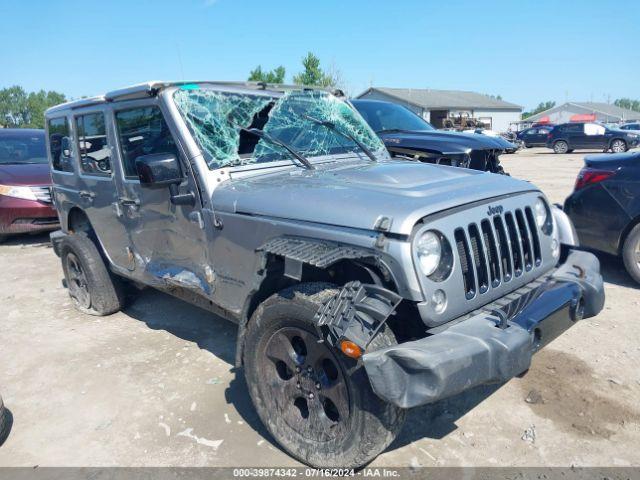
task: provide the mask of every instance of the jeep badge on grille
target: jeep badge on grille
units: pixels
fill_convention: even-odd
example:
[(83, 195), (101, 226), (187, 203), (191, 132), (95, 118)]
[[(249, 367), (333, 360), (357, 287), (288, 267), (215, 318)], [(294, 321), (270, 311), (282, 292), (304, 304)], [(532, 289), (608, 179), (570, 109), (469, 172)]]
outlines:
[(502, 214), (503, 210), (503, 206), (501, 205), (491, 206), (491, 204), (488, 208), (487, 215), (489, 216), (498, 215)]

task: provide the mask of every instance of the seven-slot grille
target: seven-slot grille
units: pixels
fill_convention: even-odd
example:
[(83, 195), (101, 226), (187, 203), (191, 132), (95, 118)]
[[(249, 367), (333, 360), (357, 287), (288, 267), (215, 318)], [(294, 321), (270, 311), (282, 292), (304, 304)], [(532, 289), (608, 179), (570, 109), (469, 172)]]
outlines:
[(457, 252), (462, 270), (465, 296), (469, 300), (478, 294), (482, 295), (492, 288), (496, 288), (502, 283), (521, 276), (524, 272), (540, 266), (542, 263), (539, 233), (531, 207), (505, 212), (483, 220), (479, 223), (471, 223), (466, 228), (457, 228), (454, 232)]
[(36, 197), (38, 201), (45, 203), (52, 203), (51, 191), (51, 187), (47, 186), (31, 186), (30, 188)]

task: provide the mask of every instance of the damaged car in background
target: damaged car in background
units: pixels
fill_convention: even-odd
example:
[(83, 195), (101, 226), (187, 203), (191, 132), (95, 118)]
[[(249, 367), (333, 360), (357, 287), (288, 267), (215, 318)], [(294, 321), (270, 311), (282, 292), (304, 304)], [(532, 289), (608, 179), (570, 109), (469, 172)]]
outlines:
[(487, 136), (437, 130), (428, 122), (405, 107), (394, 103), (375, 100), (354, 100), (350, 101), (374, 131), (378, 134), (393, 157), (408, 158), (428, 163), (468, 168), (495, 173), (505, 173), (498, 157), (505, 151), (505, 140)]
[[(140, 284), (152, 286), (238, 323), (236, 364), (246, 377), (249, 394), (258, 415), (275, 440), (294, 458), (312, 466), (360, 468), (388, 447), (401, 430), (407, 408), (432, 403), (481, 384), (505, 381), (528, 370), (532, 355), (582, 318), (594, 317), (603, 308), (604, 294), (597, 258), (576, 248), (570, 221), (531, 184), (502, 175), (391, 158), (381, 140), (349, 103), (327, 92), (244, 83), (170, 83), (151, 82), (54, 107), (46, 112), (55, 202), (63, 229), (51, 235), (75, 307), (88, 314), (107, 315), (123, 308), (125, 293)], [(103, 166), (95, 170), (82, 147), (87, 137), (108, 149), (93, 157)], [(68, 149), (60, 149), (53, 136), (60, 135)]]

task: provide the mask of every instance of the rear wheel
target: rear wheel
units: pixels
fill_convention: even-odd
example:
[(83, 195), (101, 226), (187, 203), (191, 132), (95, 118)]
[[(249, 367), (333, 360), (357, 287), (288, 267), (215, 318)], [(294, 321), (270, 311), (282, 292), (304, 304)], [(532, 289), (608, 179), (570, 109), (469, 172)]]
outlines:
[(563, 140), (559, 140), (554, 143), (553, 148), (554, 152), (557, 154), (563, 154), (568, 152), (569, 151), (569, 147), (567, 142)]
[(63, 269), (68, 290), (76, 308), (84, 313), (95, 315), (108, 315), (118, 311), (124, 306), (124, 298), (120, 280), (108, 271), (104, 261), (93, 241), (85, 235), (79, 234), (67, 235), (62, 242), (60, 250)]
[[(330, 284), (301, 284), (269, 297), (256, 311), (247, 328), (245, 350), (245, 365), (247, 381), (252, 401), (263, 423), (279, 444), (290, 454), (306, 464), (317, 467), (357, 468), (371, 461), (391, 443), (401, 429), (405, 415), (405, 411), (383, 401), (373, 392), (362, 364), (344, 355), (320, 340), (314, 325), (313, 318), (321, 304), (338, 292)], [(368, 351), (396, 344), (395, 338), (389, 329), (383, 329), (374, 339)]]
[(615, 139), (611, 144), (611, 149), (613, 153), (622, 153), (627, 151), (627, 145), (625, 141), (620, 139)]
[(623, 245), (623, 249), (622, 254), (625, 267), (629, 274), (636, 282), (640, 283), (640, 224), (637, 224), (627, 236)]

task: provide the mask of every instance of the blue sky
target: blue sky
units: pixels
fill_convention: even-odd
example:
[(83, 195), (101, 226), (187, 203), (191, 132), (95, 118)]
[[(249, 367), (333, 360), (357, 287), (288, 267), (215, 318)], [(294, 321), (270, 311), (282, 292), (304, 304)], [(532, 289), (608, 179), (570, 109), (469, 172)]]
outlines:
[(393, 1), (327, 0), (321, 2), (228, 0), (134, 1), (0, 0), (0, 88), (17, 84), (29, 90), (56, 89), (71, 97), (94, 94), (150, 79), (243, 80), (257, 64), (269, 69), (282, 64), (287, 68), (287, 81), (300, 70), (300, 59), (310, 50), (318, 55), (324, 66), (334, 65), (341, 73), (349, 92), (355, 95), (370, 86), (455, 89), (502, 95), (504, 99), (529, 108), (545, 100), (607, 101), (620, 97), (640, 98), (638, 83), (640, 75), (640, 2), (635, 0), (610, 2), (601, 0), (565, 1), (536, 0), (484, 1), (426, 0)]

